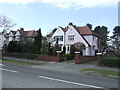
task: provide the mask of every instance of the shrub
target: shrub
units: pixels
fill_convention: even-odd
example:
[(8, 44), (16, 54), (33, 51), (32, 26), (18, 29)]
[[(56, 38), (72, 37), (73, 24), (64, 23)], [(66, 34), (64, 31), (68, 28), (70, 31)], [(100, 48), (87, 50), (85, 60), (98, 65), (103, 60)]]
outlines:
[(66, 51), (66, 47), (64, 45), (63, 49), (63, 53), (64, 55)]
[(71, 45), (70, 49), (70, 53), (74, 58), (75, 54), (75, 46), (73, 45)]
[(70, 54), (67, 54), (64, 56), (66, 60), (73, 60), (74, 58), (74, 56)]
[(103, 58), (101, 61), (104, 66), (117, 67), (119, 67), (120, 65), (120, 58)]
[(27, 53), (25, 53), (25, 57), (28, 59), (33, 59), (37, 57), (38, 57), (39, 54)]

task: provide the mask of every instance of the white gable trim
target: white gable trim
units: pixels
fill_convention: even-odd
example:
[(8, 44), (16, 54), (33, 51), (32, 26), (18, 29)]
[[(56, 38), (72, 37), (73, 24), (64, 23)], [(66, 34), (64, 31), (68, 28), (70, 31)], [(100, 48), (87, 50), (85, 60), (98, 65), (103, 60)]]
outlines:
[(18, 30), (15, 35), (16, 36), (21, 36), (20, 32)]
[(11, 32), (13, 31), (10, 31), (9, 36), (9, 37), (13, 37), (15, 35)]

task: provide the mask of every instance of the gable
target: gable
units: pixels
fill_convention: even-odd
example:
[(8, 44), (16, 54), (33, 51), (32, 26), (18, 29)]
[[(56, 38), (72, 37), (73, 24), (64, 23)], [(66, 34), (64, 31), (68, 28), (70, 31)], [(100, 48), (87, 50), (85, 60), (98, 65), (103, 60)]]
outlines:
[(21, 36), (20, 32), (18, 30), (15, 35), (16, 36)]
[(11, 36), (11, 37), (15, 35), (11, 32), (13, 31), (10, 31), (9, 36)]
[[(86, 47), (90, 46), (90, 45), (82, 35), (71, 25), (66, 32), (66, 38), (67, 44), (73, 44), (77, 42), (82, 42)], [(71, 42), (72, 41), (68, 41), (68, 35), (74, 35), (75, 39), (75, 40)]]
[(51, 38), (53, 38), (55, 36), (62, 36), (60, 35), (64, 36), (64, 31), (59, 27), (54, 33)]

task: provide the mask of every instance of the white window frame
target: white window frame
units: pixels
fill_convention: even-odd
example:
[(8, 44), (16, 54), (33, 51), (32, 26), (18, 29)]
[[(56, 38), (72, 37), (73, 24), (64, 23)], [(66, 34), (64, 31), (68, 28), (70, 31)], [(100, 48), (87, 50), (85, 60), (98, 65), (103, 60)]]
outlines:
[(68, 41), (74, 41), (75, 39), (75, 35), (68, 35)]

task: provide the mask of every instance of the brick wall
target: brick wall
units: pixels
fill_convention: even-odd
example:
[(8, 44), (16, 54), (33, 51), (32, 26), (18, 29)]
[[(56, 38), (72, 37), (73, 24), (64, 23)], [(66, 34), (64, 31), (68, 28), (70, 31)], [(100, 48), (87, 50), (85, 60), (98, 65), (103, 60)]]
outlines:
[(27, 58), (24, 54), (16, 53), (3, 53), (3, 56), (13, 57), (20, 58)]
[(35, 59), (43, 61), (48, 61), (61, 62), (61, 52), (57, 52), (57, 56), (52, 56), (44, 55), (40, 55)]
[(98, 59), (97, 58), (96, 56), (82, 56), (78, 53), (76, 53), (75, 56), (75, 64), (78, 64), (90, 61), (94, 61)]
[(55, 61), (59, 58), (57, 56), (53, 56), (43, 55), (39, 55), (36, 59), (36, 60), (49, 61)]

